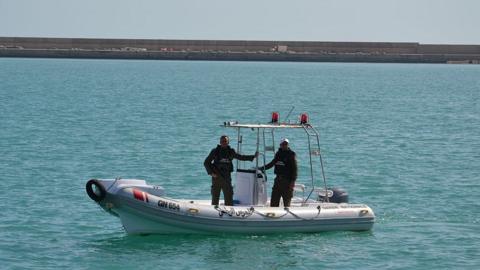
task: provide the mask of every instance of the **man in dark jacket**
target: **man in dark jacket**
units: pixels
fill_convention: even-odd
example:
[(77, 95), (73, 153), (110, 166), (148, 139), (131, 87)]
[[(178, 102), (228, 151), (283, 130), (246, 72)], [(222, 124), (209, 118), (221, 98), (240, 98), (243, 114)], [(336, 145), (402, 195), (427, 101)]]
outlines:
[(224, 197), (224, 204), (227, 206), (233, 206), (233, 188), (231, 182), (231, 173), (233, 170), (232, 160), (235, 158), (239, 160), (247, 160), (252, 161), (258, 154), (256, 151), (255, 155), (241, 155), (236, 153), (234, 149), (230, 148), (228, 136), (224, 135), (220, 137), (220, 144), (212, 150), (205, 160), (204, 165), (208, 174), (212, 176), (212, 184), (211, 188), (212, 200), (212, 205), (219, 205), (220, 191), (223, 191)]
[(265, 170), (267, 170), (274, 166), (275, 166), (274, 172), (276, 176), (272, 190), (272, 193), (270, 203), (270, 207), (278, 207), (280, 202), (280, 198), (283, 198), (283, 203), (285, 207), (289, 207), (291, 200), (293, 196), (293, 190), (297, 176), (297, 168), (296, 155), (294, 151), (289, 148), (289, 139), (283, 138), (280, 143), (280, 147), (273, 160), (269, 164), (265, 165)]

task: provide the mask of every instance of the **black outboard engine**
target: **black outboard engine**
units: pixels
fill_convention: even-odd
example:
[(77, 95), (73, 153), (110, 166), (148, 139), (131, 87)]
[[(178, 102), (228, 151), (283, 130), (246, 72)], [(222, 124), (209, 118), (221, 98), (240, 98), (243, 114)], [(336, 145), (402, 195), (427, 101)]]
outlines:
[[(347, 191), (341, 188), (328, 188), (328, 196), (329, 202), (334, 203), (348, 203), (348, 195)], [(319, 192), (318, 197), (318, 201), (325, 202), (327, 202), (325, 195), (325, 191), (324, 190)]]

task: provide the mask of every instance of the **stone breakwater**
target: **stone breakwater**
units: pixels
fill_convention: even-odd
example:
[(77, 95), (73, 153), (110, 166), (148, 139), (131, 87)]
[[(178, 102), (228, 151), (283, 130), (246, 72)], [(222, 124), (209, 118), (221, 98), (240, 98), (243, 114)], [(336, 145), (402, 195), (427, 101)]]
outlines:
[(106, 39), (60, 38), (0, 37), (0, 57), (74, 58), (121, 59), (190, 60), (252, 61), (291, 61), (314, 62), (359, 62), (400, 63), (465, 63), (476, 64), (480, 63), (480, 45), (459, 45), (373, 42), (325, 42), (303, 41), (247, 41), (203, 40)]

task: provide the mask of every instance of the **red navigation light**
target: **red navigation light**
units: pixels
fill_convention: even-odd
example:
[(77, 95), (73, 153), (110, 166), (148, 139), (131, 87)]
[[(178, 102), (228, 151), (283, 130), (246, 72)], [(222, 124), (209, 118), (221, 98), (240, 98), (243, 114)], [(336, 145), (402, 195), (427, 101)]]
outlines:
[(300, 117), (300, 123), (303, 124), (307, 124), (308, 122), (308, 115), (306, 113), (302, 113)]
[(279, 119), (279, 113), (277, 112), (272, 112), (272, 117), (271, 122), (274, 123), (278, 123)]

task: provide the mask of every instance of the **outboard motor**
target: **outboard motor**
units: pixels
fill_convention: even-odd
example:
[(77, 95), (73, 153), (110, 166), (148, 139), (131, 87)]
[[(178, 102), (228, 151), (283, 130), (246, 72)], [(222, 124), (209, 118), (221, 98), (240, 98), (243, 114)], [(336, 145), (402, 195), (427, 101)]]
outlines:
[[(347, 191), (341, 188), (329, 188), (328, 191), (328, 196), (329, 202), (334, 203), (348, 203), (348, 195)], [(320, 190), (318, 196), (318, 201), (322, 202), (326, 202), (325, 192), (324, 190)]]

